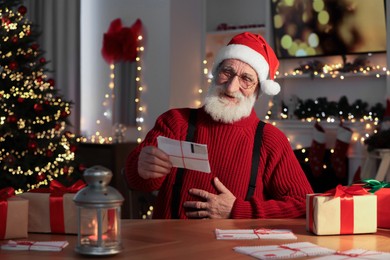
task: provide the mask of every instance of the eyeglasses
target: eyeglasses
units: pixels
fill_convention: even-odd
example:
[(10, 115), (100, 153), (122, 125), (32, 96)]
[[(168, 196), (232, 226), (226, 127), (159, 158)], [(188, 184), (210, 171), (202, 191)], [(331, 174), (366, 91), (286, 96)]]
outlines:
[(221, 67), (218, 73), (218, 77), (221, 82), (225, 82), (233, 80), (235, 76), (237, 76), (239, 81), (240, 87), (245, 90), (250, 89), (257, 85), (257, 82), (249, 75), (245, 73), (238, 75), (232, 68), (226, 67)]

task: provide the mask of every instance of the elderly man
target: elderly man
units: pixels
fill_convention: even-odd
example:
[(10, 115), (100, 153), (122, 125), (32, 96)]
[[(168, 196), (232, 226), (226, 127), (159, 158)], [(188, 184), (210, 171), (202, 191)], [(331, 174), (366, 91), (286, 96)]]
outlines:
[[(213, 68), (213, 82), (208, 91), (203, 107), (196, 109), (185, 108), (169, 110), (161, 115), (142, 143), (129, 155), (126, 164), (126, 177), (131, 188), (146, 191), (159, 190), (153, 217), (155, 218), (292, 218), (305, 216), (305, 197), (307, 193), (312, 193), (312, 189), (293, 152), (285, 135), (275, 127), (259, 120), (253, 108), (259, 94), (276, 95), (280, 90), (280, 85), (273, 80), (279, 63), (272, 49), (261, 36), (246, 32), (232, 38), (228, 45), (222, 48), (216, 58)], [(162, 136), (178, 140), (185, 140), (207, 145), (211, 172), (207, 173), (173, 167), (168, 155), (157, 147), (157, 136)]]

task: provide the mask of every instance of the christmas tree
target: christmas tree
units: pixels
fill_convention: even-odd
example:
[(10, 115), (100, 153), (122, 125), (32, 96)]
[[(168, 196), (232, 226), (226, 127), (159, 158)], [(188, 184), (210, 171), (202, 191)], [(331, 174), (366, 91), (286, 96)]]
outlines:
[(77, 137), (66, 129), (69, 125), (68, 118), (71, 112), (71, 103), (60, 96), (55, 87), (55, 80), (47, 77), (46, 60), (36, 41), (39, 35), (38, 31), (26, 17), (27, 8), (22, 5), (22, 1), (14, 0), (0, 0), (0, 12), (1, 22), (0, 35), (1, 39), (0, 46), (0, 178), (0, 188), (13, 187), (18, 194), (41, 186), (48, 186), (52, 180), (56, 179), (65, 185), (69, 185), (81, 178), (83, 166), (77, 163), (76, 157), (77, 143)]

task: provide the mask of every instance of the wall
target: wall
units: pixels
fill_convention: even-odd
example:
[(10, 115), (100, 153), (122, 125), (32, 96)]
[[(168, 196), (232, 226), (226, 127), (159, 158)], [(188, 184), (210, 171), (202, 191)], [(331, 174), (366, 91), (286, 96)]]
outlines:
[[(103, 116), (103, 107), (101, 103), (108, 88), (109, 76), (109, 67), (104, 61), (100, 53), (103, 35), (108, 29), (110, 22), (117, 18), (121, 18), (124, 26), (130, 26), (138, 17), (142, 20), (146, 34), (146, 50), (143, 56), (143, 82), (144, 89), (140, 100), (145, 107), (142, 137), (152, 127), (157, 116), (169, 108), (186, 106), (193, 107), (198, 106), (195, 102), (200, 96), (196, 91), (204, 86), (204, 77), (202, 73), (202, 63), (204, 50), (205, 32), (214, 30), (218, 24), (224, 22), (234, 25), (257, 23), (263, 23), (267, 26), (266, 37), (271, 44), (269, 1), (265, 0), (244, 0), (240, 1), (230, 0), (121, 0), (82, 0), (82, 15), (81, 84), (82, 88), (81, 113), (81, 131), (86, 135), (94, 134), (98, 129), (104, 135), (112, 135), (112, 125), (110, 119)], [(390, 81), (384, 78), (380, 79), (372, 78), (356, 78), (349, 80), (324, 82), (324, 81), (304, 79), (285, 80), (281, 81), (283, 94), (288, 98), (293, 92), (304, 98), (330, 95), (335, 100), (342, 94), (352, 95), (351, 101), (356, 98), (366, 99), (373, 103), (378, 101), (384, 103), (386, 96), (390, 96)], [(268, 107), (268, 97), (261, 97), (256, 104), (256, 110), (262, 119)], [(298, 59), (289, 61), (281, 61), (281, 70), (286, 70), (299, 65)], [(129, 128), (126, 134), (128, 139), (134, 141), (139, 133), (133, 128)], [(385, 64), (390, 58), (390, 54), (379, 57), (380, 63)], [(101, 119), (101, 125), (96, 124), (96, 119)], [(390, 0), (387, 0), (387, 7), (390, 7)]]
[[(203, 9), (203, 1), (190, 0), (183, 2), (176, 0), (82, 0), (81, 35), (81, 86), (82, 90), (81, 107), (81, 130), (83, 134), (89, 136), (99, 130), (103, 136), (112, 136), (112, 127), (111, 118), (103, 115), (105, 109), (102, 105), (104, 94), (108, 92), (109, 74), (109, 66), (103, 59), (100, 52), (102, 45), (103, 34), (107, 31), (112, 20), (121, 18), (123, 26), (130, 27), (139, 17), (143, 24), (145, 35), (145, 51), (143, 55), (142, 74), (144, 91), (141, 96), (141, 102), (145, 109), (143, 114), (144, 120), (142, 136), (152, 127), (157, 116), (171, 107), (193, 105), (194, 95), (192, 88), (201, 86), (201, 61), (202, 54), (201, 49), (203, 25), (202, 13)], [(129, 128), (126, 134), (127, 140), (134, 141), (138, 135), (136, 128)], [(95, 122), (101, 120), (100, 126)]]

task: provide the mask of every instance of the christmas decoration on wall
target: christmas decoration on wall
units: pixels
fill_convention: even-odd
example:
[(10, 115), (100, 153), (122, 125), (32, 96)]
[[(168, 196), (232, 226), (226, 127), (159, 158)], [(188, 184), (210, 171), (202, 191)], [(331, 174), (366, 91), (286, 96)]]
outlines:
[(34, 31), (35, 27), (26, 18), (27, 8), (21, 5), (21, 1), (14, 0), (0, 1), (0, 15), (1, 19), (0, 36), (1, 40), (0, 59), (1, 72), (0, 76), (0, 188), (7, 187), (13, 187), (16, 193), (21, 193), (42, 186), (46, 186), (55, 179), (67, 185), (76, 181), (80, 178), (84, 167), (76, 161), (76, 155), (78, 140), (76, 136), (65, 128), (69, 125), (68, 118), (71, 112), (71, 102), (64, 99), (55, 87), (55, 80), (47, 77), (45, 65), (48, 63), (44, 57), (43, 52), (37, 43), (38, 32)]
[(333, 152), (331, 158), (331, 163), (336, 175), (338, 179), (345, 179), (348, 175), (347, 171), (347, 167), (346, 163), (347, 153), (350, 143), (352, 135), (352, 130), (344, 126), (340, 122), (339, 128), (338, 126), (336, 141)]
[(111, 22), (110, 26), (107, 32), (103, 37), (103, 46), (101, 52), (103, 57), (108, 64), (115, 63), (121, 61), (135, 61), (137, 54), (138, 40), (137, 42), (138, 37), (141, 33), (142, 27), (141, 19), (137, 19), (135, 23), (130, 27), (123, 27), (121, 19), (117, 18)]
[[(99, 128), (103, 123), (103, 119), (112, 126), (112, 136), (104, 136), (98, 131), (93, 135), (89, 137), (84, 137), (82, 141), (102, 144), (107, 143), (120, 142), (124, 141), (124, 132), (126, 132), (128, 125), (135, 125), (138, 132), (141, 133), (144, 120), (142, 113), (146, 110), (140, 101), (141, 93), (144, 89), (142, 82), (142, 66), (141, 55), (144, 51), (142, 29), (142, 22), (138, 18), (131, 27), (123, 27), (120, 17), (111, 22), (108, 30), (103, 36), (103, 43), (101, 53), (104, 60), (109, 64), (110, 72), (110, 81), (108, 85), (108, 91), (104, 96), (104, 100), (102, 104), (104, 108), (103, 117), (96, 120), (96, 123)], [(134, 110), (133, 114), (136, 114), (135, 123), (128, 124), (117, 119), (123, 117), (121, 113), (125, 113), (125, 117), (130, 114), (127, 110)], [(139, 144), (142, 140), (139, 136), (136, 140)], [(121, 94), (117, 93), (131, 93), (135, 92), (135, 94)], [(118, 138), (118, 133), (122, 134), (121, 138)], [(126, 108), (126, 113), (121, 110)]]
[[(380, 120), (383, 116), (384, 112), (384, 107), (381, 103), (377, 103), (373, 106), (369, 107), (368, 103), (359, 99), (350, 104), (346, 96), (342, 96), (338, 102), (334, 101), (328, 101), (326, 97), (319, 97), (315, 99), (309, 99), (303, 100), (298, 98), (298, 101), (294, 111), (294, 115), (295, 115), (297, 119), (324, 120), (331, 118), (337, 119), (341, 118), (344, 120), (369, 120), (373, 121), (376, 119)], [(283, 108), (284, 114), (288, 114), (291, 107), (283, 103)], [(287, 118), (286, 116), (282, 116), (282, 118)]]
[(314, 176), (317, 177), (321, 175), (323, 171), (323, 167), (324, 163), (323, 161), (326, 149), (326, 135), (324, 130), (322, 126), (317, 122), (316, 122), (314, 126), (313, 133), (313, 137), (308, 157), (311, 171)]
[(318, 75), (322, 73), (334, 73), (341, 72), (346, 73), (351, 72), (358, 73), (356, 72), (370, 71), (374, 69), (373, 67), (369, 65), (369, 61), (365, 57), (361, 56), (356, 58), (352, 63), (346, 61), (346, 56), (343, 56), (343, 64), (335, 66), (330, 66), (318, 60), (310, 61), (304, 64), (302, 64), (298, 67), (294, 69), (294, 73), (310, 74), (313, 79)]
[(367, 138), (364, 142), (367, 146), (367, 150), (370, 152), (376, 149), (390, 149), (390, 99), (387, 99), (387, 105), (386, 109), (384, 113), (383, 119), (380, 124), (376, 132), (372, 135)]

